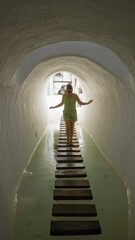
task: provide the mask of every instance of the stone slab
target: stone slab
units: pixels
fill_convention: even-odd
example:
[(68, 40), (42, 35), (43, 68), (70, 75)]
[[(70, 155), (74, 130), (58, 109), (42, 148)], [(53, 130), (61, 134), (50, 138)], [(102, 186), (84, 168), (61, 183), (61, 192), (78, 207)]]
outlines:
[[(65, 138), (66, 139), (61, 139), (60, 137), (59, 142), (59, 144), (66, 144), (67, 143), (67, 139)], [(79, 143), (78, 139), (73, 139), (72, 142), (74, 144), (79, 144)]]
[(52, 235), (85, 235), (90, 235), (101, 234), (101, 229), (99, 221), (95, 220), (91, 221), (92, 220), (84, 221), (78, 221), (76, 220), (72, 221), (68, 220), (69, 221), (60, 220), (62, 221), (53, 220), (52, 222), (51, 220), (51, 224), (50, 233)]
[(58, 152), (81, 152), (80, 149), (81, 148), (77, 148), (73, 146), (74, 147), (69, 146), (65, 147), (59, 147), (58, 145)]
[(71, 156), (75, 157), (78, 156), (82, 156), (81, 152), (76, 152), (68, 151), (70, 152), (66, 151), (68, 152), (57, 152), (57, 157), (64, 156)]
[[(63, 148), (70, 148), (69, 145), (68, 147), (66, 142), (64, 143), (60, 143), (59, 141), (58, 146), (58, 147)], [(78, 148), (79, 147), (79, 143), (75, 143), (75, 141), (73, 145), (74, 148)]]
[[(58, 143), (58, 147), (59, 145), (62, 146), (64, 145), (66, 148), (67, 144), (67, 140), (59, 140)], [(74, 146), (75, 147), (79, 147), (79, 141), (77, 140), (73, 140), (72, 143)]]
[(83, 162), (83, 160), (82, 156), (74, 157), (70, 156), (68, 157), (57, 157), (57, 159), (56, 159), (58, 163), (78, 163), (76, 162), (80, 163), (78, 162)]
[[(59, 135), (66, 135), (66, 130), (62, 129), (59, 130)], [(77, 133), (74, 129), (73, 134), (76, 135), (77, 135)]]
[(56, 180), (55, 181), (55, 188), (89, 188), (90, 186), (89, 181), (87, 180), (83, 180), (85, 179), (81, 180), (80, 179), (74, 180), (64, 180), (58, 179)]
[[(66, 136), (66, 129), (62, 128), (64, 129), (60, 128), (59, 133), (59, 134), (63, 134), (61, 135), (65, 134)], [(75, 130), (74, 129), (73, 134), (77, 134)]]
[(80, 169), (78, 168), (82, 169), (86, 167), (81, 163), (59, 163), (57, 164), (56, 165), (56, 169)]
[(53, 195), (53, 199), (56, 200), (89, 200), (93, 199), (93, 195), (92, 194), (91, 189), (54, 189)]
[(86, 171), (81, 169), (80, 170), (76, 169), (76, 170), (71, 169), (69, 170), (57, 170), (55, 173), (55, 177), (58, 178), (67, 178), (72, 177), (70, 178), (75, 177), (86, 177), (87, 175), (86, 176)]
[(52, 211), (52, 215), (55, 216), (83, 216), (81, 217), (85, 216), (89, 216), (94, 217), (92, 216), (97, 216), (97, 213), (96, 208), (94, 204), (53, 204)]
[[(64, 133), (60, 132), (62, 133), (59, 133), (59, 138), (66, 138), (66, 133), (62, 132)], [(73, 138), (77, 138), (77, 134), (75, 133), (73, 133)]]
[[(59, 140), (65, 140), (66, 139), (67, 141), (67, 137), (65, 136), (61, 136), (60, 135)], [(78, 140), (78, 138), (73, 136), (73, 140)]]

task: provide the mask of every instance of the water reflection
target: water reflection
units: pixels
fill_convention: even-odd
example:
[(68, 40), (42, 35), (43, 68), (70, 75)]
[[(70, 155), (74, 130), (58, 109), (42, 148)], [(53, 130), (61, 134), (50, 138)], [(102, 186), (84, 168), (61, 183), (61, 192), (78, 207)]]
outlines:
[(59, 124), (56, 124), (52, 123), (50, 124), (49, 125), (47, 135), (47, 149), (49, 156), (52, 160), (54, 162), (56, 162), (57, 145), (58, 143), (59, 128)]

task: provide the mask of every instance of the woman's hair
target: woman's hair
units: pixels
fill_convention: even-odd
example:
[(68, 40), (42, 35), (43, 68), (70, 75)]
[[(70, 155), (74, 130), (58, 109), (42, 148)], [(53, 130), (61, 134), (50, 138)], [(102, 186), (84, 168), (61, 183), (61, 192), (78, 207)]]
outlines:
[(67, 84), (67, 91), (73, 91), (73, 88), (71, 84)]

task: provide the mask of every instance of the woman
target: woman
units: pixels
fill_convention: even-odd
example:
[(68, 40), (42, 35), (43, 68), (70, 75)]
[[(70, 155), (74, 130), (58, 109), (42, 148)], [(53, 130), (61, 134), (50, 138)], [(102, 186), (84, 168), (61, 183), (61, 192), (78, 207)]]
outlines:
[(72, 146), (72, 142), (73, 134), (74, 124), (77, 120), (76, 102), (77, 102), (81, 105), (85, 105), (89, 104), (93, 102), (93, 100), (91, 100), (87, 102), (82, 102), (78, 96), (77, 94), (73, 93), (73, 89), (71, 84), (67, 84), (67, 86), (66, 93), (63, 95), (61, 103), (55, 106), (51, 106), (50, 109), (57, 108), (63, 105), (64, 103), (63, 117), (65, 122), (66, 128), (67, 144), (68, 146)]

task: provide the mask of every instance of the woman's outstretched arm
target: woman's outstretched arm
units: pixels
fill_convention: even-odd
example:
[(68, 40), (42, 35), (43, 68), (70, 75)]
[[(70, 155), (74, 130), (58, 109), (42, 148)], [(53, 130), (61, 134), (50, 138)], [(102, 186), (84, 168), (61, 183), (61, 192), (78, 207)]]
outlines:
[(81, 105), (87, 105), (93, 102), (93, 100), (92, 99), (87, 102), (82, 102), (76, 93), (76, 98), (77, 102)]
[(54, 106), (51, 106), (48, 108), (52, 109), (60, 107), (64, 104), (64, 97), (62, 95), (62, 98), (61, 103), (58, 104)]

